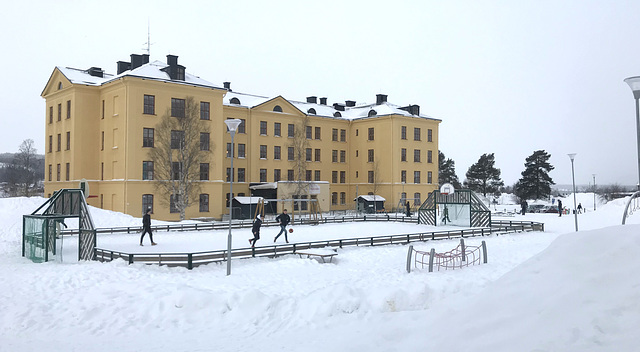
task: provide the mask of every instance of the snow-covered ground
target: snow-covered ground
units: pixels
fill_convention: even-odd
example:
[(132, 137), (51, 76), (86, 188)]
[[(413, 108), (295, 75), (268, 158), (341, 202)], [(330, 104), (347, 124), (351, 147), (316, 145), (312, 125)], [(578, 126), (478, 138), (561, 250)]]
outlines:
[[(405, 273), (407, 245), (339, 249), (332, 265), (292, 255), (272, 259), (261, 258), (232, 261), (232, 276), (226, 276), (226, 265), (212, 264), (191, 270), (123, 263), (74, 262), (73, 238), (66, 239), (64, 262), (32, 263), (20, 255), (22, 216), (42, 205), (43, 198), (0, 198), (0, 351), (346, 351), (406, 351), (429, 350), (466, 351), (634, 351), (640, 344), (636, 328), (640, 323), (640, 235), (640, 214), (633, 215), (624, 227), (621, 223), (625, 199), (599, 205), (593, 212), (593, 194), (578, 194), (578, 201), (589, 211), (578, 216), (580, 232), (575, 232), (574, 215), (540, 214), (516, 215), (505, 219), (545, 222), (545, 233), (526, 233), (466, 239), (469, 246), (487, 241), (489, 263), (460, 270), (429, 273), (423, 269)], [(98, 245), (126, 251), (181, 251), (185, 249), (211, 250), (226, 245), (227, 230), (206, 232), (156, 232), (153, 239), (160, 245), (138, 247), (138, 235), (105, 235), (98, 238)], [(434, 228), (412, 224), (371, 222), (341, 225), (297, 226), (289, 241), (308, 241), (317, 239), (426, 231)], [(141, 219), (93, 208), (92, 216), (97, 227), (138, 226)], [(457, 246), (459, 239), (414, 243), (415, 249), (445, 251)], [(251, 236), (249, 229), (233, 230), (234, 246), (244, 247)], [(260, 245), (272, 244), (278, 227), (263, 228)], [(520, 206), (504, 203), (497, 206), (514, 210)], [(572, 195), (562, 201), (567, 207), (573, 204)]]

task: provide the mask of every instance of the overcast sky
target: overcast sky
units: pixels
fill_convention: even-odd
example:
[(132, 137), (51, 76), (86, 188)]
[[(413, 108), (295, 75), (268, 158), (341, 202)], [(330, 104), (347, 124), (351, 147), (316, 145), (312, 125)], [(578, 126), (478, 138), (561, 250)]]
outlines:
[(16, 152), (23, 139), (33, 139), (40, 154), (45, 151), (45, 103), (40, 95), (55, 65), (86, 69), (95, 65), (115, 74), (117, 60), (128, 61), (131, 53), (145, 54), (148, 22), (151, 29), (151, 60), (166, 61), (166, 54), (175, 54), (187, 71), (213, 83), (231, 82), (233, 91), (303, 100), (308, 96), (328, 97), (329, 104), (351, 100), (361, 103), (374, 103), (376, 94), (387, 94), (390, 103), (401, 105), (419, 104), (422, 113), (440, 119), (440, 150), (455, 161), (459, 180), (464, 180), (467, 169), (484, 153), (493, 153), (506, 185), (513, 185), (522, 175), (525, 158), (541, 148), (551, 154), (552, 178), (559, 184), (571, 184), (571, 163), (566, 153), (577, 153), (575, 161), (576, 184), (589, 185), (595, 173), (598, 185), (612, 184), (635, 185), (638, 181), (635, 106), (631, 91), (622, 79), (640, 74), (640, 1), (485, 1), (481, 0), (355, 1), (65, 1), (6, 1), (0, 14), (0, 34), (2, 42), (0, 93), (3, 127), (0, 131), (0, 152)]

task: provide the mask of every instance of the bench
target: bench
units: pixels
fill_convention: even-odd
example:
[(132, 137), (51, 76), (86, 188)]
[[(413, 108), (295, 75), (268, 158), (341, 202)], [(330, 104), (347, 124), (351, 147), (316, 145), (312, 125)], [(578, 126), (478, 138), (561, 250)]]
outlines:
[(321, 259), (323, 263), (326, 263), (325, 259), (328, 258), (330, 263), (332, 262), (332, 258), (338, 254), (335, 251), (326, 249), (308, 249), (306, 250), (296, 251), (296, 254), (300, 255), (301, 259), (304, 254), (308, 258), (313, 257), (317, 257)]

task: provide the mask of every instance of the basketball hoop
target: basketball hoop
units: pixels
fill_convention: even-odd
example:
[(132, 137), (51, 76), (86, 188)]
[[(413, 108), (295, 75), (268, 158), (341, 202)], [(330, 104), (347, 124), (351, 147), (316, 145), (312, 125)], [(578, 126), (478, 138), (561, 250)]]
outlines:
[(440, 189), (440, 194), (445, 195), (454, 194), (455, 192), (455, 190), (452, 184), (448, 183), (446, 183), (442, 185)]

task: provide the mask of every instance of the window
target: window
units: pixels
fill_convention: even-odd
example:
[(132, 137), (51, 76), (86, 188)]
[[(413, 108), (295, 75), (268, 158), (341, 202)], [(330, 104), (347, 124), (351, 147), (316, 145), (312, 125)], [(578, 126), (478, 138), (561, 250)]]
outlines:
[(306, 156), (306, 159), (304, 159), (308, 162), (312, 161), (312, 148), (306, 148), (305, 152)]
[(57, 107), (57, 121), (61, 121), (61, 117), (62, 111), (61, 104), (58, 104)]
[(316, 114), (316, 110), (313, 108), (311, 108), (307, 110), (308, 115), (309, 114), (313, 114), (314, 115)]
[(414, 152), (414, 162), (419, 162), (417, 163), (421, 162), (421, 157), (420, 152), (422, 152), (418, 149), (415, 149)]
[(57, 134), (57, 151), (61, 151), (61, 134)]
[(332, 141), (338, 141), (338, 129), (334, 129), (336, 128), (332, 129)]
[(368, 183), (374, 183), (374, 172), (370, 170), (369, 172), (368, 170)]
[(267, 146), (265, 145), (260, 145), (259, 149), (260, 151), (260, 159), (266, 159), (267, 157)]
[(65, 165), (66, 169), (65, 178), (66, 181), (69, 181), (70, 175), (70, 163), (66, 163)]
[(237, 129), (237, 133), (240, 133), (245, 134), (246, 132), (246, 120), (244, 119), (240, 119), (241, 121)]
[(172, 180), (178, 180), (181, 178), (182, 174), (182, 167), (181, 162), (172, 162)]
[(267, 169), (260, 169), (259, 172), (259, 176), (260, 182), (267, 182)]
[(368, 152), (368, 162), (374, 162), (374, 151), (373, 149), (369, 149)]
[(373, 141), (374, 139), (374, 128), (369, 128), (368, 131), (368, 139), (369, 141)]
[(311, 126), (306, 126), (306, 139), (312, 139), (312, 132), (313, 130)]
[(307, 181), (311, 181), (312, 179), (312, 170), (305, 170), (305, 180)]
[(341, 192), (340, 195), (340, 203), (341, 205), (345, 205), (346, 203), (346, 194), (345, 192)]
[(71, 118), (71, 100), (67, 100), (67, 103), (66, 118), (69, 119)]
[(267, 122), (265, 121), (260, 121), (260, 135), (267, 135)]
[(340, 132), (340, 141), (342, 142), (346, 142), (346, 131), (345, 129), (341, 129)]
[(331, 204), (333, 205), (337, 205), (338, 203), (338, 193), (336, 192), (332, 192), (331, 199)]
[(402, 183), (406, 183), (407, 181), (406, 182), (407, 177), (407, 173), (406, 170), (401, 170), (401, 181)]
[(232, 149), (232, 145), (231, 143), (227, 143), (226, 156), (227, 157), (231, 157), (233, 151)]
[(274, 125), (274, 136), (280, 137), (281, 135), (281, 123), (277, 122), (275, 122)]
[(420, 171), (414, 171), (414, 183), (419, 184), (420, 182)]
[(420, 205), (421, 203), (421, 194), (417, 192), (415, 193), (414, 194), (414, 204), (416, 205)]
[(274, 146), (274, 160), (281, 160), (281, 147), (279, 146)]
[(332, 150), (332, 162), (337, 163), (338, 161), (338, 150)]
[(105, 113), (105, 100), (102, 100), (102, 110), (101, 119), (104, 119)]
[(226, 182), (230, 182), (231, 178), (232, 174), (231, 176), (231, 168), (226, 168)]
[(101, 134), (101, 149), (103, 152), (104, 148), (104, 144), (105, 138), (104, 131), (102, 131)]
[(104, 180), (104, 164), (102, 161), (101, 166), (101, 178), (99, 179)]
[(346, 183), (346, 171), (340, 171), (340, 183)]
[(294, 176), (294, 171), (293, 169), (289, 169), (288, 171), (287, 169), (287, 180), (290, 181), (294, 181), (295, 177)]
[(240, 158), (245, 158), (246, 156), (246, 145), (244, 144), (238, 144), (238, 153), (237, 157)]
[(293, 124), (288, 124), (288, 136), (289, 138), (293, 138), (295, 133), (295, 125)]
[[(151, 95), (144, 95), (143, 102), (143, 114), (155, 115), (155, 96)], [(104, 106), (104, 100), (103, 102), (103, 108)]]
[(171, 116), (173, 117), (177, 117), (181, 118), (185, 117), (185, 100), (183, 99), (171, 98)]
[(293, 161), (294, 159), (294, 147), (288, 147), (288, 159), (289, 161)]
[(433, 154), (431, 150), (429, 150), (427, 156), (427, 161), (428, 163), (432, 163), (432, 154)]
[(182, 149), (184, 145), (184, 131), (175, 130), (171, 130), (171, 149)]
[(319, 170), (315, 170), (314, 173), (314, 181), (321, 181), (321, 171)]
[(346, 161), (346, 152), (345, 150), (341, 150), (340, 153), (340, 161), (341, 163), (345, 163)]
[(427, 182), (428, 184), (432, 184), (432, 172), (430, 171), (428, 171), (427, 176)]
[(407, 127), (405, 126), (401, 126), (401, 138), (402, 140), (406, 140), (407, 138), (406, 131), (407, 133)]
[(49, 109), (49, 123), (52, 124), (53, 122), (53, 106), (50, 106)]
[(52, 147), (53, 137), (51, 134), (49, 137), (49, 147), (48, 149), (50, 154), (52, 151)]
[(406, 198), (406, 194), (407, 196), (406, 192), (402, 192), (401, 195), (401, 202), (404, 204), (405, 203), (407, 199)]
[(230, 99), (230, 103), (232, 104), (239, 105), (241, 104), (241, 101), (236, 97), (234, 97)]
[(332, 171), (332, 183), (338, 183), (338, 171)]
[(245, 168), (238, 168), (237, 171), (237, 182), (245, 182)]
[(152, 161), (143, 161), (142, 170), (142, 179), (145, 180), (153, 180), (154, 178), (154, 162)]
[(428, 142), (432, 142), (433, 141), (432, 138), (432, 129), (428, 129), (427, 132), (427, 140)]
[(421, 139), (421, 132), (420, 128), (414, 128), (414, 140), (416, 141), (420, 141)]
[(320, 140), (321, 138), (321, 127), (315, 127), (315, 136), (314, 136), (316, 140)]
[(209, 163), (200, 163), (200, 180), (209, 180)]
[[(203, 120), (210, 120), (210, 103), (208, 102), (200, 102), (200, 119)], [(208, 207), (208, 201), (207, 203), (207, 209)]]
[[(154, 129), (152, 128), (143, 128), (143, 147), (149, 147), (153, 148), (154, 146)], [(102, 133), (103, 139), (103, 146), (104, 144), (104, 132)], [(101, 148), (104, 149), (104, 148), (105, 147)]]
[(70, 150), (70, 132), (66, 132), (66, 150)]
[(178, 203), (180, 199), (180, 195), (171, 195), (170, 198), (170, 213), (178, 213), (179, 211), (179, 209), (177, 207), (177, 203)]
[(358, 178), (358, 171), (355, 172), (355, 177)]
[(203, 151), (208, 151), (210, 146), (210, 134), (206, 132), (201, 132), (200, 135), (200, 150)]
[(281, 169), (274, 169), (274, 182), (277, 182), (281, 180)]
[(57, 172), (56, 181), (60, 181), (61, 168), (61, 164), (57, 164)]
[(147, 209), (151, 209), (152, 214), (153, 212), (153, 195), (151, 194), (143, 194), (142, 197), (142, 209), (143, 213), (146, 212)]
[(202, 212), (209, 212), (209, 195), (207, 194), (200, 194), (199, 197), (199, 211)]
[(50, 163), (48, 166), (48, 181), (52, 181), (52, 166)]
[(281, 107), (279, 105), (275, 105), (277, 106), (274, 106), (273, 111), (276, 112), (281, 112), (283, 111)]
[(315, 159), (313, 159), (317, 162), (320, 162), (321, 160), (321, 149), (315, 149)]
[(401, 148), (401, 160), (402, 162), (406, 162), (407, 161), (406, 152), (406, 148)]

